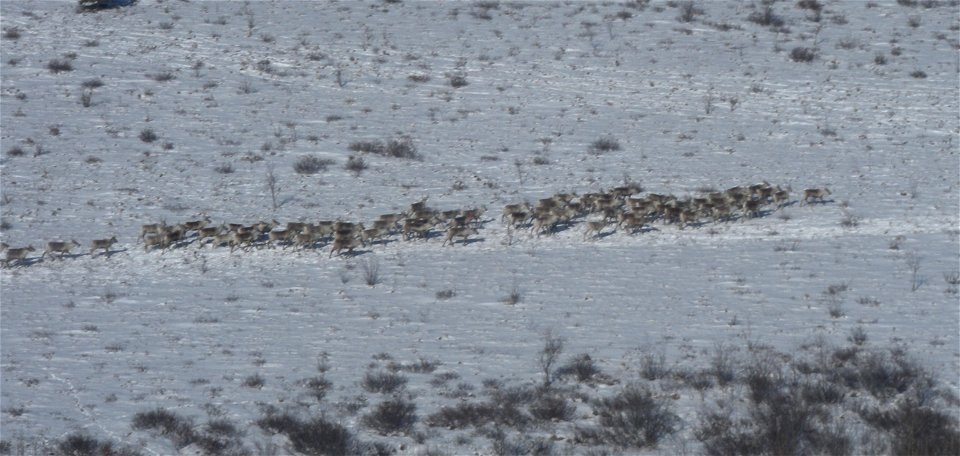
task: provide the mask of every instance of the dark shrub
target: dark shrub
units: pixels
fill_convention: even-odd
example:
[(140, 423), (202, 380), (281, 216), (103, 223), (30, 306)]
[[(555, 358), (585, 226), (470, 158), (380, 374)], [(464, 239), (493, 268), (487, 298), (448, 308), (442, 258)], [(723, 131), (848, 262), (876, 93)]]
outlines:
[(766, 26), (779, 27), (785, 23), (782, 18), (776, 14), (770, 6), (764, 6), (762, 10), (757, 12), (752, 13), (748, 16), (748, 20), (762, 26)]
[(957, 427), (956, 418), (941, 411), (921, 406), (916, 401), (908, 400), (901, 403), (894, 415), (891, 444), (893, 455), (912, 456), (910, 455), (947, 456), (960, 454), (960, 432)]
[(542, 395), (529, 405), (528, 409), (531, 415), (539, 420), (548, 421), (570, 421), (574, 416), (577, 407), (572, 405), (563, 397), (559, 394), (550, 393)]
[(267, 430), (287, 435), (295, 451), (305, 454), (336, 456), (354, 454), (359, 446), (350, 432), (342, 426), (328, 421), (321, 416), (305, 422), (287, 413), (278, 415), (270, 415), (258, 421), (260, 427)]
[(68, 72), (73, 70), (72, 64), (69, 60), (63, 59), (53, 59), (47, 63), (47, 68), (50, 72), (55, 73)]
[(809, 62), (815, 59), (816, 54), (815, 50), (810, 48), (804, 47), (796, 47), (790, 52), (790, 57), (793, 61), (798, 62)]
[(141, 141), (147, 143), (151, 143), (155, 141), (159, 138), (155, 132), (151, 129), (147, 128), (142, 130), (138, 136)]
[(363, 158), (361, 157), (350, 156), (344, 166), (344, 170), (345, 169), (359, 175), (360, 173), (368, 168), (368, 166)]
[(174, 413), (161, 408), (159, 408), (146, 412), (140, 412), (134, 415), (132, 425), (133, 429), (144, 430), (153, 430), (173, 441), (177, 448), (182, 448), (196, 441), (197, 436), (193, 429), (193, 424), (191, 420), (182, 417)]
[(598, 153), (612, 151), (616, 151), (621, 150), (621, 146), (619, 142), (615, 138), (609, 137), (604, 137), (596, 140), (590, 145), (589, 150), (594, 153)]
[[(616, 396), (599, 400), (594, 408), (599, 417), (599, 429), (593, 431), (593, 439), (601, 438), (601, 443), (609, 443), (624, 447), (654, 447), (663, 437), (674, 432), (679, 424), (679, 417), (671, 412), (665, 400), (653, 397), (652, 393), (643, 387), (632, 385), (626, 387)], [(590, 437), (588, 432), (583, 435)]]
[(382, 142), (378, 141), (358, 141), (350, 144), (348, 148), (352, 151), (359, 152), (371, 153), (380, 155), (384, 155), (384, 146)]
[(370, 413), (363, 417), (363, 424), (381, 434), (385, 435), (400, 432), (407, 433), (417, 421), (416, 408), (415, 404), (400, 398), (394, 398), (381, 403)]
[(919, 79), (923, 79), (927, 77), (926, 73), (920, 70), (917, 70), (910, 73), (911, 77)]
[(404, 387), (407, 382), (407, 378), (401, 375), (384, 371), (377, 372), (367, 372), (364, 377), (362, 385), (365, 390), (372, 393), (392, 393)]
[(389, 157), (411, 159), (419, 159), (420, 157), (414, 144), (409, 139), (395, 140), (392, 139), (388, 141), (384, 150), (384, 154)]
[(295, 162), (293, 168), (298, 174), (305, 175), (311, 175), (322, 171), (326, 171), (329, 165), (330, 165), (334, 162), (330, 159), (323, 159), (313, 155), (311, 155), (302, 157)]
[(576, 356), (566, 364), (559, 367), (555, 370), (555, 375), (560, 378), (571, 377), (575, 378), (579, 382), (587, 382), (593, 379), (596, 375), (600, 374), (600, 370), (588, 354), (584, 353)]

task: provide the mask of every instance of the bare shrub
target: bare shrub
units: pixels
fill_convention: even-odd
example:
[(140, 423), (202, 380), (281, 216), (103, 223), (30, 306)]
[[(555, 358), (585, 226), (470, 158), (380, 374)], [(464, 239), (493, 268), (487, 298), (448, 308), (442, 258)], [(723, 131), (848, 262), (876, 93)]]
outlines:
[(235, 172), (233, 165), (229, 163), (225, 163), (217, 166), (214, 169), (214, 171), (220, 174), (231, 174)]
[(361, 445), (347, 428), (329, 421), (323, 417), (316, 417), (308, 421), (303, 421), (292, 415), (285, 413), (268, 415), (257, 422), (258, 426), (265, 430), (286, 435), (289, 439), (293, 449), (302, 454), (344, 456), (357, 453)]
[(81, 105), (86, 108), (92, 106), (92, 97), (93, 93), (92, 89), (86, 89), (81, 92), (80, 101), (81, 99)]
[(328, 390), (332, 387), (332, 383), (322, 376), (318, 376), (303, 380), (303, 386), (307, 389), (309, 394), (319, 401), (323, 400)]
[(174, 73), (169, 71), (163, 71), (161, 72), (152, 74), (148, 74), (147, 77), (148, 77), (156, 82), (167, 82), (177, 78)]
[(598, 154), (603, 152), (616, 151), (621, 150), (621, 146), (618, 140), (612, 137), (603, 137), (596, 140), (590, 144), (589, 149), (592, 153)]
[(24, 150), (19, 146), (13, 146), (7, 150), (6, 155), (9, 157), (18, 157), (23, 156), (26, 154)]
[(577, 428), (578, 437), (586, 441), (636, 448), (655, 447), (661, 439), (675, 432), (680, 422), (679, 417), (671, 411), (666, 400), (654, 397), (653, 393), (644, 387), (636, 385), (628, 385), (613, 397), (598, 400), (595, 404), (595, 412), (599, 417), (599, 426), (595, 428)]
[(351, 151), (360, 152), (371, 153), (380, 155), (384, 155), (384, 146), (382, 142), (374, 140), (375, 141), (358, 141), (351, 143), (348, 147)]
[(383, 154), (389, 157), (409, 159), (420, 159), (420, 156), (415, 145), (408, 139), (392, 139), (387, 141)]
[(424, 83), (428, 82), (432, 79), (429, 75), (423, 74), (413, 74), (408, 76), (408, 80), (419, 83)]
[(367, 372), (364, 377), (362, 385), (365, 390), (371, 393), (393, 393), (399, 390), (405, 386), (407, 382), (407, 378), (405, 376), (385, 371), (379, 371), (377, 372)]
[(510, 291), (508, 295), (501, 299), (504, 304), (513, 305), (520, 303), (523, 299), (523, 296), (520, 290), (516, 285)]
[(577, 382), (589, 382), (602, 372), (596, 365), (590, 356), (585, 353), (577, 355), (564, 365), (558, 367), (554, 374), (559, 378), (573, 377)]
[(322, 171), (326, 171), (330, 165), (334, 163), (332, 159), (325, 159), (312, 155), (300, 157), (294, 164), (293, 167), (296, 173), (303, 175), (312, 175)]
[(709, 371), (716, 379), (720, 386), (724, 386), (735, 379), (736, 375), (735, 371), (736, 363), (734, 358), (730, 352), (732, 347), (719, 344), (714, 349), (714, 354), (710, 361), (711, 366)]
[(138, 412), (133, 416), (132, 427), (138, 430), (153, 430), (166, 437), (172, 440), (178, 449), (187, 446), (196, 441), (197, 436), (193, 429), (193, 425), (192, 420), (188, 419), (162, 408), (158, 408), (153, 410), (145, 412)]
[(94, 89), (99, 88), (104, 86), (104, 82), (98, 78), (94, 78), (92, 79), (88, 79), (82, 82), (81, 85), (82, 88), (90, 89)]
[(754, 12), (749, 15), (747, 19), (751, 22), (764, 26), (779, 27), (783, 26), (784, 22), (782, 18), (774, 12), (771, 6), (767, 5), (760, 11)]
[(693, 1), (685, 1), (680, 3), (678, 7), (679, 11), (679, 15), (677, 17), (677, 21), (686, 23), (694, 21), (697, 15), (703, 15), (703, 10), (697, 7)]
[[(60, 454), (66, 456), (98, 456), (102, 455), (115, 456), (136, 456), (142, 454), (132, 448), (128, 447), (115, 447), (113, 443), (109, 441), (101, 441), (93, 437), (83, 433), (78, 432), (67, 435), (57, 443), (56, 447)], [(0, 452), (0, 454), (14, 454), (11, 452)]]
[(570, 421), (574, 416), (577, 407), (570, 404), (562, 395), (555, 393), (548, 393), (541, 395), (528, 406), (528, 410), (533, 417), (543, 421)]
[(564, 342), (563, 338), (554, 334), (549, 328), (544, 334), (544, 346), (538, 354), (538, 364), (543, 375), (543, 385), (548, 388), (551, 384), (553, 367), (563, 350)]
[(4, 27), (2, 35), (4, 39), (13, 40), (17, 40), (21, 37), (21, 33), (18, 27)]
[(924, 71), (920, 70), (916, 70), (912, 72), (911, 71), (910, 76), (917, 79), (923, 79), (927, 77), (927, 75)]
[(258, 374), (252, 374), (244, 379), (242, 383), (243, 386), (251, 388), (255, 388), (259, 389), (263, 387), (266, 381), (263, 377)]
[(821, 11), (823, 5), (817, 0), (799, 0), (797, 3), (797, 8), (815, 11)]
[(400, 432), (403, 433), (408, 433), (416, 422), (418, 418), (416, 414), (416, 404), (398, 397), (397, 397), (385, 401), (376, 406), (373, 410), (362, 418), (363, 424), (381, 434), (386, 435)]
[(345, 169), (352, 172), (356, 175), (359, 175), (360, 173), (368, 168), (368, 166), (363, 158), (354, 156), (349, 156), (347, 161), (344, 166), (344, 170)]
[(811, 48), (801, 46), (793, 48), (790, 53), (790, 58), (795, 62), (810, 62), (816, 58), (816, 51)]
[(138, 138), (145, 143), (151, 143), (155, 141), (159, 138), (153, 130), (149, 128), (146, 128), (140, 131)]
[(887, 59), (884, 53), (880, 52), (879, 52), (875, 54), (874, 59), (874, 63), (877, 65), (883, 65), (887, 64)]
[(960, 454), (960, 432), (957, 428), (957, 422), (955, 416), (924, 406), (913, 400), (902, 401), (894, 414), (893, 425), (891, 432), (891, 444), (892, 454), (905, 456), (912, 455), (948, 456)]
[(657, 380), (665, 377), (670, 374), (670, 370), (666, 365), (666, 355), (662, 352), (656, 355), (650, 353), (646, 353), (641, 357), (640, 366), (640, 374), (642, 378), (651, 381)]
[(455, 74), (448, 77), (450, 86), (454, 88), (459, 88), (467, 86), (469, 84), (467, 80), (465, 75), (461, 74)]
[(443, 290), (437, 291), (435, 295), (436, 299), (441, 300), (445, 300), (450, 299), (456, 296), (456, 291), (452, 289)]
[(863, 327), (861, 326), (857, 326), (851, 330), (850, 334), (847, 339), (852, 343), (858, 346), (861, 346), (867, 341), (868, 337)]
[(59, 73), (73, 71), (73, 67), (71, 62), (66, 59), (52, 59), (47, 64), (47, 68), (50, 72), (55, 73)]
[(491, 404), (485, 403), (481, 403), (461, 402), (454, 406), (446, 406), (425, 418), (424, 422), (429, 426), (434, 427), (443, 427), (449, 429), (462, 429), (468, 427), (478, 427), (490, 422), (495, 421), (495, 409)]
[(366, 284), (372, 287), (382, 282), (382, 278), (380, 272), (380, 265), (378, 261), (374, 260), (365, 260), (360, 262), (363, 277)]

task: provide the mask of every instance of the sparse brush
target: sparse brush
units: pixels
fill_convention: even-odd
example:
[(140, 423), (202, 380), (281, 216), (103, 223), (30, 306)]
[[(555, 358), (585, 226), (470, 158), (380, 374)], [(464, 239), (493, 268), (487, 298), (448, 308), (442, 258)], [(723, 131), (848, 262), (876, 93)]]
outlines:
[(72, 63), (68, 60), (64, 59), (54, 59), (49, 61), (47, 65), (48, 70), (53, 73), (59, 73), (72, 71), (73, 69)]
[(363, 417), (362, 421), (364, 425), (374, 430), (383, 435), (391, 434), (400, 432), (405, 433), (409, 432), (418, 419), (416, 412), (416, 405), (409, 401), (396, 397), (385, 401), (376, 406), (372, 411)]
[(809, 62), (813, 61), (816, 57), (816, 52), (814, 49), (806, 47), (796, 47), (791, 50), (790, 54), (790, 58), (795, 62)]
[(618, 140), (612, 137), (604, 137), (596, 140), (590, 145), (589, 149), (592, 153), (597, 154), (604, 152), (615, 151), (621, 150), (621, 146)]
[(153, 130), (149, 128), (146, 128), (140, 131), (138, 138), (145, 143), (151, 143), (155, 141), (159, 138)]
[(334, 161), (330, 159), (324, 159), (311, 154), (300, 158), (294, 163), (293, 167), (296, 173), (303, 175), (312, 175), (322, 171), (326, 171), (330, 165), (334, 163)]
[(396, 392), (405, 386), (407, 382), (407, 378), (405, 376), (385, 371), (367, 372), (364, 377), (362, 385), (365, 390), (372, 393), (383, 393), (387, 394)]

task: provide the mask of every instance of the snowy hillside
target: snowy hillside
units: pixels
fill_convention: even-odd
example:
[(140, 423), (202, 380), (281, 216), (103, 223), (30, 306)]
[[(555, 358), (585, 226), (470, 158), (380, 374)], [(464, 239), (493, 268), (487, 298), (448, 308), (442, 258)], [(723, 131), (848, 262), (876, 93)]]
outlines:
[[(911, 452), (872, 410), (904, 410), (915, 397), (935, 397), (922, 405), (945, 413), (948, 441), (960, 410), (960, 203), (958, 5), (950, 1), (588, 2), (262, 2), (142, 0), (130, 7), (78, 13), (73, 2), (5, 1), (0, 4), (0, 213), (3, 242), (13, 248), (34, 246), (27, 260), (0, 271), (0, 451), (37, 455), (81, 434), (144, 454), (318, 454), (295, 433), (264, 417), (329, 420), (350, 433), (348, 453), (447, 454), (701, 454), (718, 448), (708, 417), (716, 409), (762, 422), (755, 378), (780, 379), (784, 395), (815, 381), (838, 389), (839, 399), (824, 402), (811, 431), (847, 438), (846, 454)], [(331, 247), (228, 249), (190, 241), (168, 251), (147, 250), (137, 238), (143, 224), (203, 219), (220, 223), (355, 221), (370, 227), (380, 214), (401, 212), (422, 199), (438, 211), (485, 207), (484, 224), (469, 241), (443, 246), (443, 230), (426, 239), (404, 240), (399, 236), (331, 258)], [(684, 228), (658, 220), (636, 235), (608, 226), (600, 236), (585, 236), (587, 216), (541, 236), (500, 223), (503, 207), (565, 192), (583, 195), (635, 182), (651, 193), (688, 198), (761, 182), (792, 189), (786, 206), (766, 205), (758, 218), (706, 219)], [(611, 428), (609, 399), (631, 388), (648, 392), (669, 418), (653, 438), (626, 441), (588, 430)], [(415, 419), (392, 429), (370, 418), (388, 398), (416, 406)], [(484, 401), (499, 404), (496, 417), (465, 424), (443, 414), (456, 406)], [(42, 253), (47, 241), (80, 242), (62, 261)], [(395, 157), (373, 147), (394, 140), (410, 146), (411, 157)], [(163, 409), (191, 431), (142, 420)], [(563, 341), (543, 389), (544, 355), (556, 341)], [(873, 389), (864, 370), (877, 367), (895, 381)], [(830, 188), (825, 201), (801, 204), (804, 188)], [(90, 241), (118, 238), (109, 254), (89, 255)], [(557, 416), (537, 412), (552, 397), (572, 409)], [(586, 377), (562, 375), (580, 362), (600, 371)], [(394, 389), (377, 387), (377, 374), (406, 383)]]

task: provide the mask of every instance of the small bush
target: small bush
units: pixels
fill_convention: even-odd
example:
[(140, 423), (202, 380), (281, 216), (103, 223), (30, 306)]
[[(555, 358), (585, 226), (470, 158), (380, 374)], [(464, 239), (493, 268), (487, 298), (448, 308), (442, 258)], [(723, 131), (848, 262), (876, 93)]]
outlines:
[(152, 129), (146, 128), (141, 131), (138, 136), (141, 141), (145, 143), (151, 143), (160, 138), (157, 135)]
[(380, 271), (380, 264), (375, 260), (365, 260), (360, 263), (364, 280), (367, 285), (372, 287), (382, 282), (382, 279)]
[(599, 443), (607, 443), (625, 447), (655, 447), (660, 440), (676, 431), (680, 418), (670, 410), (666, 401), (662, 399), (654, 398), (652, 393), (643, 387), (632, 385), (626, 387), (613, 397), (602, 399), (596, 403), (595, 411), (599, 416), (599, 428), (593, 430), (583, 429), (578, 431), (586, 431), (581, 435), (588, 440), (600, 440)]
[(95, 89), (104, 86), (104, 84), (102, 80), (98, 78), (94, 78), (86, 80), (81, 83), (81, 87), (89, 89)]
[(911, 72), (910, 75), (911, 77), (919, 79), (923, 79), (927, 77), (927, 75), (924, 71), (918, 70)]
[(364, 416), (362, 420), (363, 424), (383, 435), (393, 434), (399, 432), (405, 433), (409, 432), (418, 419), (416, 412), (416, 405), (401, 398), (394, 398), (381, 403), (371, 412)]
[(158, 73), (153, 74), (149, 74), (146, 76), (157, 82), (167, 82), (172, 80), (176, 78), (173, 72), (167, 71)]
[(468, 85), (465, 75), (456, 74), (458, 75), (453, 75), (449, 76), (449, 83), (451, 87), (458, 88), (464, 87)]
[(436, 299), (441, 300), (447, 300), (452, 298), (456, 296), (456, 291), (452, 289), (437, 291), (435, 295)]
[(462, 429), (468, 427), (478, 427), (494, 420), (495, 410), (490, 404), (482, 403), (474, 403), (465, 402), (452, 406), (446, 406), (426, 418), (425, 422), (428, 426), (435, 427), (443, 427), (449, 429)]
[(133, 429), (144, 430), (153, 430), (166, 437), (170, 438), (175, 444), (178, 449), (186, 446), (196, 441), (197, 436), (193, 429), (192, 421), (161, 408), (158, 408), (147, 412), (140, 412), (134, 415), (132, 425)]
[(258, 421), (258, 425), (266, 430), (284, 434), (288, 437), (294, 449), (299, 453), (317, 455), (344, 456), (356, 453), (360, 445), (346, 428), (338, 424), (328, 421), (322, 417), (318, 417), (306, 422), (288, 414), (281, 415), (270, 415)]
[(364, 377), (362, 385), (365, 390), (372, 393), (393, 393), (405, 386), (407, 382), (407, 378), (401, 375), (384, 371), (377, 372), (367, 372)]
[(747, 17), (749, 21), (763, 26), (780, 27), (784, 25), (784, 21), (780, 16), (776, 14), (770, 6), (766, 6), (760, 11), (752, 13)]
[(57, 73), (73, 71), (72, 63), (68, 60), (64, 59), (54, 59), (49, 61), (47, 65), (48, 70), (53, 73)]
[[(114, 447), (112, 443), (108, 441), (101, 441), (95, 438), (82, 433), (73, 433), (60, 440), (56, 447), (61, 455), (66, 456), (138, 456), (142, 454), (129, 447)], [(6, 451), (0, 451), (0, 454), (13, 454), (12, 452)]]
[(816, 55), (815, 50), (810, 48), (804, 47), (796, 47), (791, 50), (790, 57), (794, 62), (810, 62), (815, 59)]
[(693, 1), (684, 1), (678, 5), (679, 10), (679, 14), (677, 18), (678, 21), (686, 23), (694, 21), (697, 15), (702, 15), (704, 11), (697, 7)]
[(407, 78), (411, 81), (419, 83), (424, 83), (428, 82), (432, 79), (429, 75), (423, 74), (415, 74), (407, 76), (409, 77)]
[(8, 157), (18, 157), (23, 156), (25, 155), (25, 151), (19, 146), (14, 146), (9, 149), (8, 149), (6, 153)]
[(901, 403), (894, 415), (891, 440), (892, 454), (906, 456), (915, 455), (942, 456), (948, 456), (960, 454), (960, 435), (955, 417), (937, 410), (921, 406), (915, 401), (909, 400)]
[(884, 53), (880, 52), (879, 52), (875, 55), (874, 59), (874, 63), (877, 65), (883, 65), (887, 64), (887, 59)]
[(539, 420), (548, 421), (568, 421), (573, 419), (577, 407), (570, 404), (564, 397), (559, 394), (552, 394), (548, 393), (542, 395), (529, 405), (528, 409), (531, 415)]
[(566, 364), (557, 368), (555, 374), (558, 378), (572, 377), (579, 382), (588, 382), (594, 379), (601, 372), (592, 359), (588, 354), (584, 353), (576, 356)]
[(21, 36), (19, 28), (15, 27), (8, 27), (3, 29), (3, 35), (2, 35), (4, 39), (14, 40), (18, 40)]
[(621, 150), (621, 146), (619, 142), (615, 138), (609, 137), (604, 137), (596, 140), (590, 145), (589, 150), (593, 153), (597, 153), (612, 151), (617, 151)]
[(666, 356), (662, 353), (656, 356), (646, 352), (641, 359), (640, 374), (642, 378), (651, 381), (657, 380), (665, 377), (670, 374), (670, 370), (666, 365)]
[(797, 3), (797, 8), (804, 9), (814, 11), (821, 11), (822, 7), (818, 0), (799, 0)]
[(345, 169), (352, 172), (357, 175), (368, 168), (368, 166), (363, 158), (361, 157), (350, 156), (344, 166), (344, 170)]
[(517, 304), (521, 302), (523, 298), (522, 294), (518, 287), (514, 287), (507, 296), (501, 299), (501, 303), (502, 302), (509, 305), (513, 305)]
[(323, 400), (328, 390), (332, 387), (332, 383), (323, 377), (315, 377), (304, 380), (304, 386), (308, 391), (309, 394), (319, 401)]
[(220, 174), (230, 174), (234, 173), (235, 170), (232, 164), (227, 163), (216, 166), (214, 169), (214, 171)]
[(242, 385), (246, 387), (259, 389), (263, 387), (266, 381), (263, 377), (258, 374), (254, 374), (247, 377), (243, 380)]
[(323, 159), (313, 155), (309, 155), (300, 158), (294, 163), (293, 168), (296, 173), (303, 175), (312, 175), (322, 171), (326, 171), (329, 165), (333, 164), (332, 159)]
[(384, 146), (382, 142), (378, 141), (358, 141), (351, 143), (348, 147), (351, 151), (369, 153), (380, 155), (384, 155)]
[(414, 144), (409, 139), (397, 140), (392, 139), (388, 141), (384, 150), (384, 155), (396, 158), (415, 159), (419, 159), (420, 157)]

